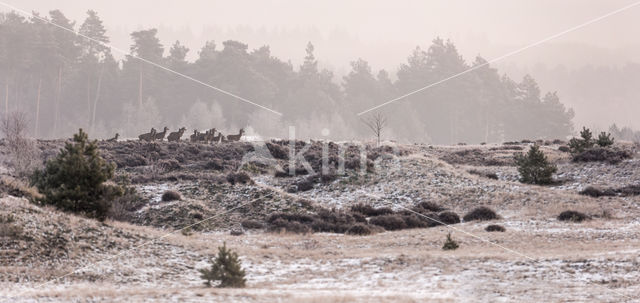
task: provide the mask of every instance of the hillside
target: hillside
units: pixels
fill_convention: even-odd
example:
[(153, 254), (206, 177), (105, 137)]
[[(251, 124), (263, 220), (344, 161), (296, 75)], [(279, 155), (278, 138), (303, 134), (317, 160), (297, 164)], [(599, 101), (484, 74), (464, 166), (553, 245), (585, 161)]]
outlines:
[[(100, 142), (100, 149), (105, 158), (118, 164), (117, 175), (128, 177), (128, 184), (138, 191), (135, 199), (120, 202), (117, 214), (103, 223), (31, 203), (3, 179), (0, 206), (2, 249), (0, 272), (1, 301), (111, 301), (134, 302), (150, 301), (339, 302), (449, 302), (470, 299), (480, 301), (563, 301), (632, 302), (640, 291), (640, 275), (637, 270), (640, 252), (640, 195), (632, 191), (599, 198), (578, 194), (590, 185), (605, 190), (640, 185), (640, 159), (636, 156), (616, 164), (596, 162), (575, 163), (553, 143), (541, 148), (558, 167), (557, 183), (545, 187), (521, 184), (512, 159), (515, 152), (526, 151), (530, 143), (503, 145), (445, 146), (407, 145), (366, 149), (365, 174), (360, 169), (359, 148), (344, 148), (344, 174), (340, 173), (341, 144), (328, 145), (330, 170), (324, 174), (288, 176), (289, 141), (279, 141), (266, 144), (242, 142), (216, 145), (178, 143)], [(248, 287), (243, 289), (204, 288), (198, 272), (223, 242), (237, 251), (247, 272)], [(351, 207), (362, 204), (380, 208), (387, 207), (396, 215), (420, 228), (373, 228), (370, 236), (344, 235), (345, 230), (363, 221)], [(462, 217), (479, 205), (494, 209), (501, 218), (489, 221), (466, 221), (446, 227), (421, 218), (439, 216), (441, 211), (410, 214), (423, 202), (430, 202)], [(296, 151), (302, 151), (314, 171), (322, 172), (322, 142), (296, 143)], [(565, 209), (584, 212), (592, 219), (579, 223), (560, 221), (556, 217)], [(64, 141), (39, 141), (44, 158), (54, 155)], [(448, 231), (461, 246), (455, 252), (441, 249)], [(161, 196), (169, 189), (183, 196), (179, 201), (163, 202)], [(292, 217), (314, 220), (306, 227), (278, 220)], [(488, 224), (502, 224), (507, 232), (485, 232)], [(258, 223), (261, 228), (249, 229), (246, 221)], [(620, 143), (620, 148), (635, 150), (635, 145)], [(292, 233), (294, 225), (309, 233)], [(367, 223), (375, 222), (377, 215), (367, 215)], [(189, 232), (179, 230), (191, 224)], [(265, 150), (275, 157), (266, 157)]]

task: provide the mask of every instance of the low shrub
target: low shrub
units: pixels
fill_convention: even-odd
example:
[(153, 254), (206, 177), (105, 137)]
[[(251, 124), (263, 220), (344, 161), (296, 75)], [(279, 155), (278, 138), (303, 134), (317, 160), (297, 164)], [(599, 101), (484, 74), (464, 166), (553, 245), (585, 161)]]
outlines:
[(304, 234), (311, 233), (312, 229), (308, 226), (302, 223), (295, 221), (289, 221), (279, 218), (272, 222), (271, 222), (268, 230), (272, 232), (284, 232), (300, 234)]
[(425, 201), (417, 204), (415, 208), (428, 211), (431, 212), (439, 212), (445, 210), (445, 208), (439, 205), (432, 202), (426, 201)]
[(224, 164), (222, 160), (218, 159), (214, 159), (205, 163), (203, 167), (208, 170), (213, 170), (220, 171), (224, 170)]
[(484, 229), (488, 232), (505, 232), (506, 230), (503, 226), (499, 225), (489, 225)]
[(632, 157), (632, 153), (628, 151), (624, 150), (615, 149), (599, 147), (595, 147), (587, 149), (579, 153), (576, 153), (573, 157), (573, 162), (606, 162), (610, 164), (617, 164), (621, 162), (626, 159), (630, 159)]
[(252, 183), (252, 181), (249, 175), (245, 172), (232, 172), (228, 174), (227, 175), (226, 179), (230, 184), (234, 185), (238, 183), (244, 184), (248, 184)]
[(556, 218), (560, 221), (581, 222), (588, 219), (590, 217), (583, 213), (577, 211), (567, 210), (568, 211), (564, 211)]
[(266, 145), (272, 157), (276, 159), (287, 160), (289, 159), (289, 148), (281, 145), (270, 142), (266, 142)]
[(362, 214), (368, 217), (374, 217), (376, 216), (392, 214), (393, 210), (387, 207), (375, 208), (369, 205), (365, 205), (365, 204), (360, 203), (355, 205), (351, 206), (351, 211), (354, 212)]
[(171, 171), (180, 169), (181, 167), (180, 163), (177, 160), (173, 159), (169, 159), (167, 160), (163, 160), (159, 161), (158, 166), (166, 171)]
[(449, 225), (457, 224), (460, 223), (460, 217), (455, 213), (450, 211), (446, 211), (441, 213), (438, 215), (438, 220), (443, 223)]
[(615, 191), (610, 189), (601, 190), (601, 189), (591, 186), (589, 186), (579, 192), (579, 194), (588, 196), (593, 197), (611, 196), (615, 196), (617, 195)]
[(241, 226), (246, 229), (262, 229), (264, 226), (264, 224), (258, 221), (252, 220), (245, 220), (241, 222)]
[(162, 201), (165, 202), (177, 201), (181, 200), (181, 196), (178, 192), (170, 190), (168, 190), (164, 192), (161, 198)]
[(570, 153), (571, 150), (569, 146), (563, 145), (558, 147), (558, 150), (565, 153)]
[(387, 230), (399, 230), (408, 228), (403, 217), (399, 215), (393, 214), (395, 215), (387, 215), (377, 216), (370, 219), (369, 223), (375, 225), (379, 226)]
[(489, 220), (499, 219), (499, 216), (491, 209), (487, 207), (481, 206), (483, 207), (478, 207), (474, 209), (468, 213), (463, 217), (464, 221), (469, 221), (478, 220), (482, 221)]
[(345, 233), (349, 235), (352, 235), (365, 236), (373, 234), (374, 232), (369, 226), (361, 223), (357, 223), (348, 228), (346, 232)]

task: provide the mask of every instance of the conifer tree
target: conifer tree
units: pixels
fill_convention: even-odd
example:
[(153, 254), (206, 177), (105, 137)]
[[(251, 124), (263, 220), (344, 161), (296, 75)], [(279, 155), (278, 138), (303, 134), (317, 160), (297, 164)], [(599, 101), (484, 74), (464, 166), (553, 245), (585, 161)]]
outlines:
[(202, 279), (206, 280), (205, 285), (212, 286), (212, 281), (221, 281), (217, 286), (223, 288), (225, 287), (240, 288), (244, 287), (246, 282), (245, 276), (245, 272), (242, 268), (237, 254), (226, 247), (226, 242), (220, 247), (218, 247), (218, 256), (213, 260), (211, 260), (211, 269), (200, 269), (201, 277)]
[(549, 162), (546, 156), (537, 145), (533, 145), (526, 155), (516, 155), (515, 160), (519, 172), (521, 177), (520, 181), (524, 183), (533, 184), (549, 184), (553, 182), (552, 175), (557, 171), (557, 167)]

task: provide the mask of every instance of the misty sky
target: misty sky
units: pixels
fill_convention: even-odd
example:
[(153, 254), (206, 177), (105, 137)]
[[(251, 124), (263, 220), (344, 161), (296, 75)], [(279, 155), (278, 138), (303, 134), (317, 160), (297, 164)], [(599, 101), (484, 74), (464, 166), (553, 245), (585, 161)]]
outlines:
[[(491, 59), (635, 2), (634, 0), (557, 0), (413, 1), (383, 1), (361, 0), (339, 1), (273, 0), (251, 1), (242, 0), (232, 1), (204, 0), (172, 1), (168, 0), (102, 1), (72, 0), (59, 1), (41, 0), (1, 0), (22, 9), (44, 13), (55, 8), (62, 10), (68, 17), (81, 23), (88, 9), (96, 10), (104, 21), (114, 46), (128, 50), (131, 31), (155, 27), (166, 47), (178, 39), (192, 49), (189, 58), (193, 59), (206, 40), (214, 40), (219, 45), (226, 39), (235, 39), (249, 44), (250, 49), (269, 44), (273, 54), (296, 65), (302, 61), (307, 40), (313, 42), (321, 65), (334, 70), (337, 80), (349, 71), (349, 62), (360, 57), (370, 62), (375, 70), (383, 68), (393, 73), (417, 45), (427, 48), (434, 37), (439, 36), (453, 41), (467, 61), (472, 61), (476, 54)], [(542, 65), (551, 68), (561, 65), (573, 68), (589, 65), (600, 66), (623, 65), (629, 62), (640, 62), (640, 42), (638, 38), (638, 21), (640, 17), (640, 5), (626, 11), (509, 58), (495, 65), (516, 79)], [(577, 109), (577, 123), (591, 121), (599, 116), (600, 109), (594, 108), (580, 110), (579, 100), (570, 96), (564, 100), (566, 104)], [(621, 110), (621, 122), (640, 127), (634, 116)], [(543, 90), (554, 90), (553, 83), (539, 76)], [(614, 121), (611, 114), (606, 120), (595, 121), (603, 125)]]

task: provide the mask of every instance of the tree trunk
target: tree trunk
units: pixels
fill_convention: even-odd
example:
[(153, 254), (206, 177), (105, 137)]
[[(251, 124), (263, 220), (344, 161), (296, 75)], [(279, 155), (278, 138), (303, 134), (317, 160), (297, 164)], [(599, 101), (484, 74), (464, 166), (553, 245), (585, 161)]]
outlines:
[(53, 128), (53, 136), (55, 137), (57, 133), (59, 117), (59, 107), (61, 96), (61, 84), (62, 70), (62, 66), (59, 67), (58, 75), (56, 92), (55, 101), (54, 123)]
[(42, 76), (39, 81), (37, 95), (36, 114), (35, 121), (35, 125), (34, 136), (36, 139), (38, 138), (39, 124), (40, 103), (41, 99), (42, 79)]
[(142, 71), (142, 67), (140, 70), (139, 77), (139, 109), (143, 108), (142, 107), (142, 90), (143, 92), (142, 85), (143, 81), (142, 80), (143, 75)]
[(96, 110), (99, 97), (100, 97), (101, 85), (102, 80), (104, 71), (104, 67), (103, 65), (99, 74), (94, 102), (93, 106), (91, 122), (91, 132), (92, 134), (94, 130), (95, 122)]
[(6, 78), (5, 89), (5, 118), (9, 117), (8, 116), (9, 110), (8, 104), (9, 98), (9, 78), (8, 74)]

